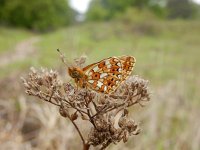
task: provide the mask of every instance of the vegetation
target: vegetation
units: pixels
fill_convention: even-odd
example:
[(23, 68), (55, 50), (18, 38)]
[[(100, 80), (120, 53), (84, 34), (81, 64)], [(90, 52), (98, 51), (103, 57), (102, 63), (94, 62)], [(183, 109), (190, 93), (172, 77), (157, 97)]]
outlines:
[(188, 0), (182, 0), (180, 4), (180, 1), (178, 0), (168, 0), (167, 6), (168, 10), (168, 17), (171, 18), (185, 18), (185, 19), (189, 18), (193, 18), (195, 16), (197, 9), (196, 11), (194, 4), (195, 6), (195, 4)]
[(114, 18), (119, 14), (124, 12), (129, 8), (137, 8), (141, 10), (141, 11), (144, 9), (148, 9), (155, 13), (157, 16), (161, 16), (164, 15), (164, 9), (157, 3), (151, 2), (151, 0), (126, 0), (128, 1), (120, 0), (117, 1), (113, 0), (93, 0), (90, 5), (90, 7), (87, 13), (87, 20), (94, 20), (92, 21), (101, 20), (109, 20)]
[(44, 1), (36, 0), (32, 1), (22, 0), (4, 0), (1, 2), (0, 9), (0, 22), (1, 24), (14, 26), (24, 27), (35, 30), (43, 31), (47, 31), (64, 25), (68, 25), (71, 22), (73, 13), (72, 9), (69, 6), (66, 0), (42, 0)]
[[(121, 0), (116, 1), (114, 0), (93, 0), (90, 5), (90, 7), (87, 13), (87, 20), (94, 21), (106, 20), (110, 20), (114, 18), (120, 14), (123, 14), (126, 10), (131, 8), (140, 10), (141, 14), (144, 10), (149, 10), (149, 13), (153, 13), (156, 16), (160, 18), (182, 18), (186, 19), (195, 17), (199, 18), (199, 15), (197, 15), (197, 10), (200, 9), (195, 6), (199, 6), (189, 0), (184, 0), (180, 2), (180, 0), (125, 0), (127, 1)], [(132, 14), (132, 18), (133, 17), (137, 16), (134, 14)]]

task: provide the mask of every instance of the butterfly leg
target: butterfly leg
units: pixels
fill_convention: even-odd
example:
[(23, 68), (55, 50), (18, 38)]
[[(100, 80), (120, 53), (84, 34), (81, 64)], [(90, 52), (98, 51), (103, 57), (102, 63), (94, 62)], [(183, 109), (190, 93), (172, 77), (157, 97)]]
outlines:
[(82, 79), (80, 79), (78, 83), (80, 83), (78, 85), (82, 88), (86, 88), (86, 81)]

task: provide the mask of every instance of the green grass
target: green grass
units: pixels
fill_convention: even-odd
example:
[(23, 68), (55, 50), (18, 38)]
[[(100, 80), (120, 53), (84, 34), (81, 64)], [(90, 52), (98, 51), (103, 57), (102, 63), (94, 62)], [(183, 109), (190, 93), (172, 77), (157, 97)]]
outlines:
[[(32, 65), (37, 66), (56, 67), (57, 65), (61, 65), (59, 56), (56, 50), (58, 48), (64, 52), (68, 60), (71, 61), (75, 58), (85, 54), (88, 56), (88, 64), (111, 56), (126, 55), (132, 55), (136, 57), (137, 61), (135, 71), (135, 73), (140, 75), (154, 82), (154, 84), (161, 84), (166, 81), (182, 76), (185, 72), (189, 71), (196, 74), (199, 74), (199, 69), (200, 59), (198, 59), (200, 52), (199, 50), (200, 46), (200, 31), (199, 27), (200, 23), (199, 21), (175, 21), (171, 22), (167, 21), (155, 21), (152, 25), (152, 22), (148, 24), (147, 23), (140, 29), (141, 24), (131, 24), (127, 25), (116, 21), (115, 22), (101, 23), (94, 23), (84, 24), (80, 26), (75, 26), (58, 30), (47, 34), (40, 35), (41, 41), (36, 45), (38, 50), (36, 56), (30, 58)], [(1, 34), (0, 39), (0, 43), (2, 42), (0, 50), (4, 49), (8, 49), (24, 38), (28, 37), (32, 34), (25, 31), (5, 29), (0, 29)]]
[[(200, 35), (200, 30), (199, 28), (200, 22), (174, 21), (176, 22), (160, 22), (154, 23), (154, 26), (146, 29), (144, 33), (138, 33), (137, 28), (136, 27), (128, 26), (122, 23), (115, 23), (87, 24), (81, 26), (77, 26), (64, 29), (48, 34), (42, 36), (42, 40), (39, 44), (40, 54), (38, 60), (42, 65), (49, 66), (53, 66), (60, 61), (56, 49), (60, 48), (71, 62), (73, 58), (78, 57), (82, 54), (87, 54), (89, 63), (95, 62), (107, 57), (122, 55), (132, 55), (136, 57), (137, 61), (135, 72), (138, 74), (150, 79), (159, 84), (161, 82), (176, 78), (181, 75), (186, 71), (191, 71), (199, 74), (198, 64), (200, 64), (200, 59), (198, 59), (200, 52), (199, 50), (200, 46), (200, 38), (197, 37)], [(153, 34), (149, 34), (147, 30), (153, 31)], [(158, 26), (158, 32), (156, 26)]]
[[(88, 60), (87, 64), (95, 62), (110, 56), (131, 55), (136, 57), (137, 61), (134, 73), (144, 77), (154, 83), (154, 85), (160, 85), (165, 83), (170, 80), (175, 80), (180, 77), (189, 78), (190, 74), (194, 74), (198, 76), (200, 72), (199, 66), (200, 62), (199, 55), (200, 57), (200, 39), (199, 37), (200, 33), (199, 24), (200, 26), (200, 21), (183, 21), (179, 20), (177, 21), (157, 21), (146, 23), (140, 28), (141, 24), (126, 24), (119, 21), (104, 23), (91, 23), (65, 28), (49, 33), (40, 35), (40, 42), (35, 45), (37, 49), (36, 55), (29, 58), (29, 62), (21, 60), (19, 66), (18, 63), (9, 64), (14, 67), (5, 67), (2, 72), (11, 72), (7, 70), (22, 70), (26, 67), (35, 66), (51, 67), (55, 68), (59, 65), (63, 65), (56, 50), (58, 48), (65, 54), (68, 61), (73, 62), (74, 58), (79, 57), (83, 54), (88, 55)], [(21, 40), (30, 37), (31, 33), (21, 30), (0, 28), (1, 36), (0, 34), (1, 50), (11, 47)], [(24, 61), (26, 65), (22, 65)], [(0, 73), (5, 74), (7, 73)]]

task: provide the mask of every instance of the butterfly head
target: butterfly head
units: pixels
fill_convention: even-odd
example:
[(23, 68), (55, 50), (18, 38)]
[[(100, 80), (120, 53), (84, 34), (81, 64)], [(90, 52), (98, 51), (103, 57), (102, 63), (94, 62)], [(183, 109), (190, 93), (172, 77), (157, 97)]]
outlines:
[(83, 77), (84, 75), (83, 71), (81, 69), (74, 67), (68, 67), (68, 71), (69, 75), (73, 78), (79, 79)]

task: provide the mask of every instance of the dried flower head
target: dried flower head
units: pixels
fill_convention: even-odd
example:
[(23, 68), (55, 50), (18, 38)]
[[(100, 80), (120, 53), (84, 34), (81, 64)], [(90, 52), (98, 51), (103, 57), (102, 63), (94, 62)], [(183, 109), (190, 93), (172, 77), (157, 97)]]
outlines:
[[(38, 71), (32, 68), (31, 71), (26, 79), (22, 78), (24, 85), (26, 93), (30, 95), (35, 96), (42, 100), (49, 102), (59, 107), (59, 111), (61, 116), (68, 118), (73, 124), (78, 132), (82, 140), (84, 149), (87, 150), (91, 146), (98, 146), (102, 149), (104, 149), (112, 143), (117, 143), (121, 141), (126, 142), (130, 136), (139, 134), (140, 130), (136, 122), (129, 117), (129, 113), (128, 108), (134, 105), (139, 104), (143, 106), (145, 102), (149, 101), (150, 99), (148, 88), (148, 81), (144, 80), (137, 76), (131, 76), (119, 86), (117, 90), (111, 94), (98, 93), (89, 89), (81, 88), (79, 89), (70, 83), (63, 83), (58, 75), (57, 71), (49, 71), (45, 69)], [(79, 129), (76, 123), (80, 119), (89, 122), (92, 126), (88, 135), (83, 135)], [(84, 61), (82, 60), (76, 61), (79, 63)]]

